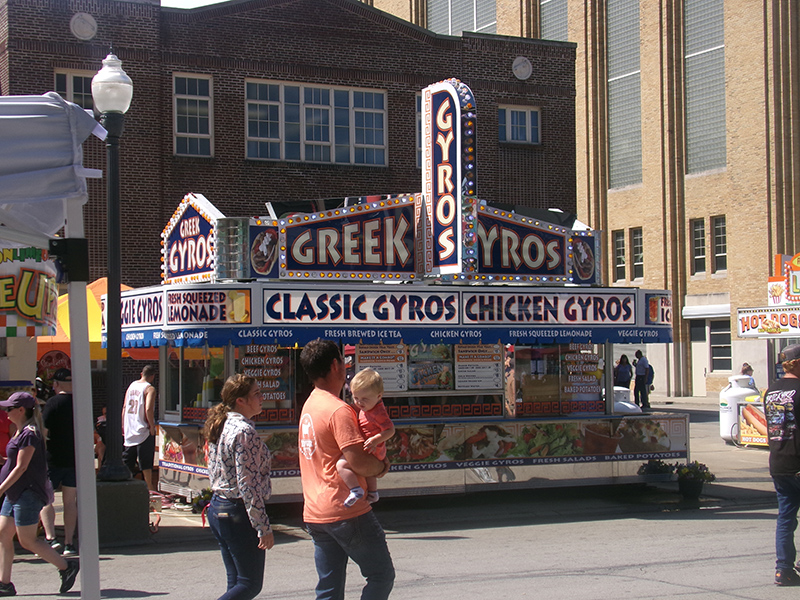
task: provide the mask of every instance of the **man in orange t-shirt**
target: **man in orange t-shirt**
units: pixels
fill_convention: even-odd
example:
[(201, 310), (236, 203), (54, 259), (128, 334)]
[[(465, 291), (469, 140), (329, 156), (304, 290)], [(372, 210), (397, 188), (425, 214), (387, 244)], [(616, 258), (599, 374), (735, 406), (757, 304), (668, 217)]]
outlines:
[(389, 467), (388, 461), (382, 461), (364, 450), (364, 439), (359, 427), (355, 411), (339, 397), (346, 378), (345, 365), (337, 345), (329, 340), (317, 339), (306, 345), (301, 353), (300, 362), (315, 387), (304, 405), (299, 426), (300, 467), (304, 499), (304, 520), (315, 546), (315, 563), (319, 579), (316, 589), (316, 600), (340, 599), (344, 597), (346, 566), (349, 557), (358, 565), (367, 582), (361, 596), (362, 600), (386, 600), (392, 590), (395, 573), (383, 530), (366, 499), (361, 499), (348, 508), (343, 505), (350, 491), (337, 472), (337, 461), (344, 456), (365, 487), (365, 477), (385, 475)]

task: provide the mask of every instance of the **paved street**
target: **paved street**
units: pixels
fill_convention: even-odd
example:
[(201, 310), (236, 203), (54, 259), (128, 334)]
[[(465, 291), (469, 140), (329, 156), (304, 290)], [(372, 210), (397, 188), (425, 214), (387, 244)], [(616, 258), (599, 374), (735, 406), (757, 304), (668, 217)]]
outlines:
[[(796, 592), (773, 586), (775, 501), (766, 469), (767, 452), (726, 446), (719, 438), (715, 404), (686, 402), (656, 405), (657, 410), (688, 410), (692, 415), (692, 457), (707, 463), (720, 479), (707, 487), (698, 505), (686, 504), (678, 495), (673, 481), (648, 487), (632, 486), (551, 490), (533, 490), (381, 501), (376, 510), (385, 527), (398, 574), (393, 597), (412, 600), (433, 597), (464, 600), (492, 598), (635, 599), (676, 597), (761, 599), (796, 596)], [(152, 545), (103, 551), (100, 565), (104, 598), (216, 598), (224, 589), (224, 569), (208, 529), (201, 529), (198, 516), (167, 510)], [(312, 599), (315, 580), (312, 545), (300, 528), (299, 507), (283, 505), (270, 510), (278, 531), (275, 548), (268, 553), (267, 573), (261, 599)], [(14, 565), (14, 580), (21, 598), (55, 596), (57, 577), (54, 569), (27, 555)], [(361, 579), (354, 567), (350, 573), (348, 598), (358, 598)]]

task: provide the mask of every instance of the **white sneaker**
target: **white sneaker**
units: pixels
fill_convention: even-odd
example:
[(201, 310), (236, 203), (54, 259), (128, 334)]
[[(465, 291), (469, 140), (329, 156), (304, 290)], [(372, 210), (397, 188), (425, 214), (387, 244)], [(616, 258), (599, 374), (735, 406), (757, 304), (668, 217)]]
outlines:
[(350, 507), (354, 505), (357, 501), (364, 498), (364, 491), (361, 487), (351, 488), (350, 493), (343, 503), (345, 507)]

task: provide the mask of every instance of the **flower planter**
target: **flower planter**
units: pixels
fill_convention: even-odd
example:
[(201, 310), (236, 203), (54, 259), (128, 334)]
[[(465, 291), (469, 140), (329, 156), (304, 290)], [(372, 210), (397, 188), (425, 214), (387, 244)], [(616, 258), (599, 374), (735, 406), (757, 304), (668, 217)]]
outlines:
[(703, 489), (704, 482), (695, 480), (678, 480), (679, 493), (687, 500), (695, 500), (699, 499)]

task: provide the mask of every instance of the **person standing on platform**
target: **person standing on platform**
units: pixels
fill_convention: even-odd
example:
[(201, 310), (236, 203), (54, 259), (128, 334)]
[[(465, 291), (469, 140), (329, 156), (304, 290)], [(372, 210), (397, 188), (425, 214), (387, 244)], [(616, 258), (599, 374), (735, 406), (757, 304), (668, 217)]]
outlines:
[(649, 398), (650, 385), (648, 381), (649, 362), (646, 356), (644, 356), (640, 349), (635, 352), (636, 361), (634, 362), (635, 370), (634, 398), (636, 405), (640, 405), (644, 409), (650, 409)]
[(151, 365), (146, 365), (142, 370), (140, 379), (132, 383), (127, 389), (123, 409), (122, 420), (124, 439), (123, 461), (132, 473), (136, 472), (137, 463), (149, 490), (154, 491), (155, 487), (152, 480), (152, 471), (154, 462), (155, 444), (155, 403), (156, 393), (153, 383), (157, 369)]
[(42, 414), (44, 425), (47, 432), (47, 453), (48, 475), (54, 491), (61, 487), (62, 493), (64, 528), (64, 546), (56, 539), (55, 528), (55, 510), (52, 502), (43, 508), (41, 516), (47, 542), (57, 551), (63, 551), (63, 556), (78, 556), (73, 541), (77, 523), (78, 509), (77, 500), (73, 413), (71, 370), (63, 368), (56, 371), (53, 377), (53, 390), (56, 394), (47, 401)]
[(795, 569), (796, 549), (794, 538), (800, 501), (800, 433), (797, 428), (800, 417), (800, 345), (790, 345), (778, 354), (778, 362), (782, 364), (785, 375), (770, 386), (764, 397), (768, 433), (769, 453), (769, 467), (778, 499), (778, 515), (776, 525), (776, 561), (775, 584), (779, 586), (800, 586), (800, 576)]
[(316, 339), (305, 345), (300, 356), (301, 365), (315, 387), (304, 404), (299, 425), (299, 444), (301, 477), (304, 500), (303, 518), (315, 548), (315, 563), (318, 576), (316, 600), (340, 600), (344, 598), (348, 557), (358, 565), (367, 582), (361, 594), (362, 600), (386, 600), (394, 585), (395, 572), (383, 530), (366, 498), (359, 499), (350, 506), (344, 505), (350, 490), (337, 471), (337, 461), (343, 457), (360, 479), (360, 486), (366, 490), (366, 477), (383, 476), (389, 469), (388, 461), (379, 459), (364, 449), (364, 441), (354, 409), (343, 401), (340, 395), (346, 380), (345, 364), (337, 345), (329, 340)]

